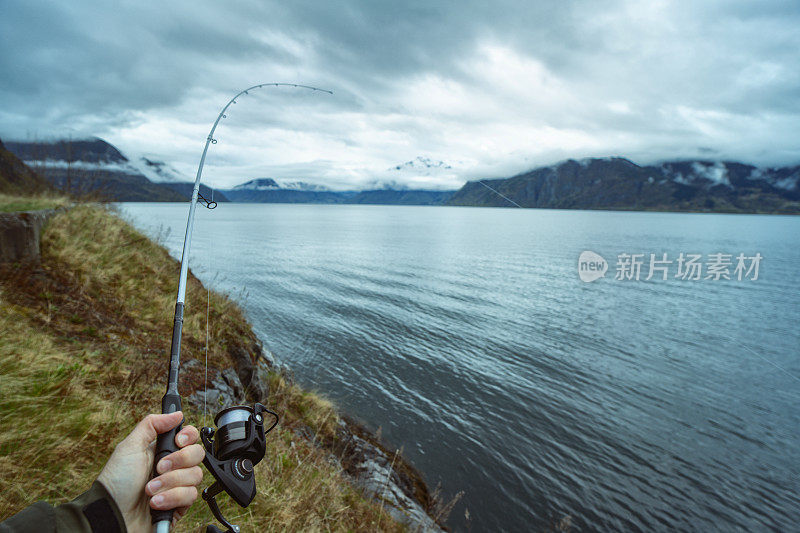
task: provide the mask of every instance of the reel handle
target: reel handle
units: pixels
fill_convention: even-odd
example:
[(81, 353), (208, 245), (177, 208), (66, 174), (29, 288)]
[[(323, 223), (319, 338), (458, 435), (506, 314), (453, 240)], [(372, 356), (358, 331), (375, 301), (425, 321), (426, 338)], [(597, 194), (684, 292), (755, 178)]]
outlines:
[[(159, 475), (156, 468), (160, 460), (166, 456), (178, 450), (175, 440), (177, 434), (182, 428), (183, 420), (180, 424), (168, 432), (162, 433), (157, 436), (152, 475), (151, 479)], [(162, 399), (162, 414), (167, 414), (181, 410), (181, 400), (179, 395), (167, 392)], [(166, 521), (171, 524), (173, 516), (173, 510), (157, 510), (151, 508), (152, 523), (155, 524), (162, 521)]]

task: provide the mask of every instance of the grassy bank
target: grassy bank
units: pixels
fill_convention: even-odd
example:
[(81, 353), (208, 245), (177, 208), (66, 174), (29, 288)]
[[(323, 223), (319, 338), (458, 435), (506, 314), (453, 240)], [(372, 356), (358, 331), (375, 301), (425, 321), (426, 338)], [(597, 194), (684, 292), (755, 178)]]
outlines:
[(53, 194), (43, 194), (35, 196), (26, 196), (12, 195), (0, 193), (0, 213), (23, 211), (32, 211), (46, 209), (53, 209), (65, 206), (69, 204), (68, 199), (62, 196)]
[[(0, 458), (0, 519), (8, 516), (41, 498), (56, 504), (72, 498), (89, 486), (116, 445), (146, 413), (157, 411), (164, 386), (179, 264), (162, 248), (102, 207), (81, 205), (55, 215), (42, 234), (42, 264), (0, 266)], [(380, 505), (364, 498), (346, 479), (329, 450), (297, 435), (294, 429), (309, 427), (319, 440), (331, 440), (338, 417), (330, 403), (273, 372), (268, 377), (270, 389), (268, 405), (283, 415), (282, 424), (269, 435), (265, 460), (257, 467), (259, 494), (249, 508), (243, 510), (223, 497), (223, 512), (246, 531), (325, 530), (346, 531), (403, 530)], [(244, 349), (258, 342), (239, 308), (224, 295), (210, 293), (209, 366), (219, 369), (232, 366), (228, 354), (234, 346)], [(192, 276), (187, 287), (187, 305), (183, 337), (183, 359), (203, 359), (206, 333), (206, 289)], [(212, 519), (207, 507), (199, 501), (181, 522), (178, 531), (196, 531)], [(180, 385), (184, 398), (203, 384), (187, 374)], [(197, 411), (186, 408), (186, 421), (198, 426), (212, 423)], [(212, 481), (207, 473), (203, 488)]]

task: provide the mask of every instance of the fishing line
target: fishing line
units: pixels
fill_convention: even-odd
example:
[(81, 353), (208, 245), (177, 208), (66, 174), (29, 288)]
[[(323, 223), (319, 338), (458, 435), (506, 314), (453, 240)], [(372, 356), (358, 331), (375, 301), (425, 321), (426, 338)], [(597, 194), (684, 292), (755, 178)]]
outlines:
[[(206, 417), (206, 409), (208, 389), (208, 361), (210, 330), (209, 324), (210, 308), (210, 276), (207, 287), (206, 285), (207, 293), (206, 326), (205, 366), (204, 387), (204, 409), (203, 418), (204, 424), (207, 424)], [(217, 207), (217, 204), (214, 200), (214, 189), (209, 185), (211, 196), (211, 201), (206, 203), (206, 207), (209, 209), (213, 209)], [(216, 272), (211, 263), (213, 260), (215, 254), (206, 254), (209, 268), (209, 277), (212, 272)]]
[[(210, 339), (210, 291), (211, 275), (215, 270), (212, 264), (214, 254), (204, 254), (205, 258), (207, 279), (205, 286), (207, 294), (206, 319), (205, 329), (204, 364), (203, 410), (202, 420), (204, 425), (208, 424), (207, 417), (208, 374), (208, 362)], [(213, 200), (214, 196), (214, 189), (209, 186), (211, 199), (206, 199), (202, 194), (198, 192), (198, 202), (209, 210), (215, 209), (218, 204)], [(205, 235), (209, 235), (210, 231), (204, 231)]]
[(745, 344), (740, 341), (737, 341), (731, 337), (723, 333), (721, 335), (729, 340), (734, 344), (737, 344), (743, 347), (748, 351), (774, 367), (793, 379), (800, 382), (800, 378), (793, 374), (793, 373), (762, 355), (757, 352), (749, 346)]
[[(210, 278), (208, 284), (206, 285), (207, 293), (206, 326), (205, 360), (204, 371), (204, 392), (203, 396), (204, 400), (203, 421), (204, 425), (208, 423), (206, 419), (206, 411), (208, 388), (208, 363), (209, 341), (210, 334), (209, 331), (210, 299)], [(211, 202), (206, 201), (206, 207), (209, 209), (213, 209), (217, 207), (217, 203), (214, 200), (214, 189), (209, 184), (209, 188), (211, 193)], [(209, 277), (211, 272), (215, 272), (211, 263), (214, 254), (206, 254), (209, 270)], [(197, 194), (199, 198), (203, 197), (199, 194)]]
[(478, 180), (478, 182), (491, 191), (495, 193), (515, 206), (519, 208), (523, 207), (517, 203), (496, 190), (483, 182), (482, 180)]

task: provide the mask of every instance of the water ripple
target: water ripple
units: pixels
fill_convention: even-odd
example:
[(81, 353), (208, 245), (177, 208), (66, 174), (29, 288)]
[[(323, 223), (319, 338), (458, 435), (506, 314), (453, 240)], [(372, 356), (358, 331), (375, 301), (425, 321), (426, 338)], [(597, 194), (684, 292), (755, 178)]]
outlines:
[[(291, 365), (303, 383), (325, 392), (403, 449), (434, 485), (440, 479), (449, 491), (467, 491), (449, 524), (456, 530), (494, 531), (544, 530), (564, 515), (571, 515), (575, 531), (791, 531), (800, 523), (800, 412), (797, 405), (800, 370), (797, 293), (800, 282), (800, 217), (786, 217), (434, 208), (335, 207), (219, 204), (220, 218), (202, 212), (195, 237), (196, 250), (217, 250), (217, 258), (193, 255), (193, 270), (215, 288), (236, 293), (247, 288), (246, 312), (266, 344)], [(766, 259), (758, 282), (613, 281), (613, 271), (596, 284), (582, 284), (575, 273), (576, 256), (588, 248), (610, 259), (621, 253), (760, 252)], [(142, 228), (156, 234), (150, 222), (157, 219), (172, 228), (167, 247), (179, 254), (185, 206), (128, 203), (122, 208)], [(467, 525), (464, 507), (473, 519)]]

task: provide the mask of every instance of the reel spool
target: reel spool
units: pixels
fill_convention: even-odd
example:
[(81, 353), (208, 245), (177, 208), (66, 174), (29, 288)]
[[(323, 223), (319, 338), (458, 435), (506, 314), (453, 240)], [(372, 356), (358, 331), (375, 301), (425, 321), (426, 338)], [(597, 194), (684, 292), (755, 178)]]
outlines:
[[(214, 421), (218, 430), (208, 427), (202, 428), (200, 434), (205, 453), (204, 464), (216, 481), (201, 494), (216, 519), (227, 528), (225, 533), (239, 533), (239, 527), (230, 523), (222, 514), (216, 501), (216, 496), (224, 491), (240, 506), (247, 507), (256, 495), (254, 466), (263, 459), (266, 450), (265, 435), (277, 425), (280, 416), (259, 403), (255, 403), (253, 407), (245, 406), (235, 406), (224, 409), (217, 414)], [(267, 429), (264, 428), (264, 416), (265, 412), (275, 418)], [(206, 533), (221, 533), (220, 529), (213, 525), (209, 525)]]

